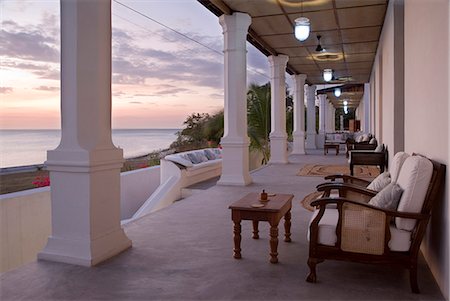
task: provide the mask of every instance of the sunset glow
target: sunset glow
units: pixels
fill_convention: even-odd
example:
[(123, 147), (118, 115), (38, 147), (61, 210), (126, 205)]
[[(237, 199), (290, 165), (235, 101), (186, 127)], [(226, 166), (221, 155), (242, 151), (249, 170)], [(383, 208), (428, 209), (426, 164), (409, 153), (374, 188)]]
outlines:
[[(194, 0), (142, 1), (124, 1), (113, 1), (112, 19), (113, 23), (112, 52), (112, 78), (113, 128), (180, 128), (187, 115), (195, 112), (215, 113), (223, 108), (223, 40), (222, 31), (217, 18)], [(60, 128), (60, 84), (59, 80), (60, 54), (59, 0), (36, 1), (17, 0), (0, 2), (1, 15), (0, 46), (0, 129), (30, 129)], [(248, 82), (265, 83), (269, 80), (267, 58), (249, 44), (248, 61), (249, 65)], [(186, 38), (174, 31), (181, 32)]]

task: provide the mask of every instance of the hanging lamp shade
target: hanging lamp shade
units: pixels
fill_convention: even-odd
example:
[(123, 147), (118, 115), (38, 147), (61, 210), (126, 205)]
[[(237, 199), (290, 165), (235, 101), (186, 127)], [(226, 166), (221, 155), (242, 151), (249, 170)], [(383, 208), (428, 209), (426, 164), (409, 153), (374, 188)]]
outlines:
[(341, 95), (341, 89), (340, 88), (336, 88), (335, 87), (334, 92), (335, 97), (340, 97)]
[(332, 69), (324, 69), (323, 74), (323, 79), (327, 82), (331, 81), (333, 73)]
[(304, 41), (309, 37), (310, 29), (310, 22), (308, 18), (304, 17), (300, 17), (296, 19), (295, 20), (295, 36), (298, 40), (303, 41)]
[(343, 101), (344, 106), (347, 106), (348, 105), (348, 101), (346, 100)]

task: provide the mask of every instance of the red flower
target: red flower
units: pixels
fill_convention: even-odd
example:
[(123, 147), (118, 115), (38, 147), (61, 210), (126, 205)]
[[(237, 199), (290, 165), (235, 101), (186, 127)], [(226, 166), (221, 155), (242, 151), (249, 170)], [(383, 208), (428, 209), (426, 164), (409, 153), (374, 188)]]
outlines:
[(42, 187), (50, 186), (50, 180), (49, 176), (39, 176), (34, 179), (36, 180), (31, 183), (37, 188)]

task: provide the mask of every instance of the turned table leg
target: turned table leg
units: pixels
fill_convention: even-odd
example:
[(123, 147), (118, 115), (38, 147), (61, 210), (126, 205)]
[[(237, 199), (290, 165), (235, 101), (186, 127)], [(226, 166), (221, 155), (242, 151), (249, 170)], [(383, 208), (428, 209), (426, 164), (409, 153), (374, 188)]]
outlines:
[(253, 234), (252, 238), (255, 239), (259, 239), (258, 221), (256, 220), (251, 221), (253, 222)]
[(291, 231), (290, 233), (291, 225), (291, 212), (289, 211), (285, 214), (284, 218), (285, 218), (284, 228), (285, 226), (285, 237), (284, 241), (287, 242), (291, 242)]
[(277, 263), (278, 261), (278, 254), (277, 250), (278, 244), (278, 224), (272, 224), (271, 222), (270, 233), (270, 257), (271, 255), (270, 262), (273, 263)]
[(233, 257), (236, 259), (238, 259), (242, 258), (241, 253), (241, 246), (240, 248), (241, 240), (241, 227), (240, 220), (238, 221), (234, 221), (234, 226), (233, 230), (234, 236), (234, 253)]

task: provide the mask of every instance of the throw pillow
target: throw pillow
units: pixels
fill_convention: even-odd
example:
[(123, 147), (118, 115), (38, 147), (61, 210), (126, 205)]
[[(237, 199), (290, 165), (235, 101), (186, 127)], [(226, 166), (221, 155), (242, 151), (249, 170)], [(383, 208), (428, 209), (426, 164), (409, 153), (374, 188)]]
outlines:
[(369, 201), (369, 204), (381, 208), (391, 210), (396, 210), (402, 194), (403, 190), (397, 183), (391, 183), (382, 190)]
[(209, 149), (205, 149), (204, 152), (204, 153), (208, 160), (212, 160), (216, 159), (216, 157), (214, 153), (214, 152)]
[(384, 146), (385, 145), (381, 144), (379, 145), (375, 148), (374, 152), (382, 152), (384, 147)]
[(375, 144), (376, 146), (377, 142), (376, 138), (371, 138), (371, 141), (370, 139), (369, 144)]
[(390, 173), (388, 172), (384, 172), (375, 178), (367, 187), (367, 188), (378, 192), (382, 190), (384, 188), (391, 183)]
[(202, 162), (201, 158), (200, 158), (194, 153), (188, 153), (187, 155), (189, 159), (193, 164), (197, 164)]

